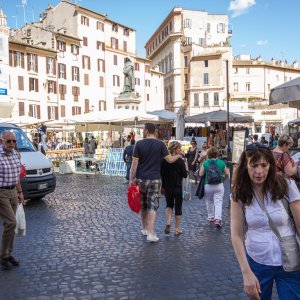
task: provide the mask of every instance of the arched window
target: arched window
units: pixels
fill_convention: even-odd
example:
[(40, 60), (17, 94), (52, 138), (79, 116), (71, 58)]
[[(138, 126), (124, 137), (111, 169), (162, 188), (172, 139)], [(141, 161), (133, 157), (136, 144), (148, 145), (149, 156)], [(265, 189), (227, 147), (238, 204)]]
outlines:
[(170, 85), (169, 90), (169, 98), (171, 104), (173, 101), (173, 87), (174, 86)]
[(171, 71), (173, 68), (173, 64), (172, 53), (170, 53), (169, 56), (169, 65)]
[(168, 59), (168, 57), (165, 57), (165, 65), (166, 73), (169, 72)]
[(166, 87), (165, 90), (165, 102), (167, 105), (168, 101), (168, 87)]

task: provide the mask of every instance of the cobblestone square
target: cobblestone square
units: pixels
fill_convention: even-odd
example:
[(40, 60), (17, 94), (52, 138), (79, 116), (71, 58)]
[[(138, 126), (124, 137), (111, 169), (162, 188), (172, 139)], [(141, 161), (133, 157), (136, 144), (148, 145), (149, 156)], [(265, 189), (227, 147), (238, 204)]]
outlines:
[(146, 238), (141, 235), (139, 217), (128, 209), (126, 193), (128, 186), (124, 178), (96, 175), (58, 175), (56, 191), (41, 201), (27, 203), (25, 210), (27, 221), (27, 233), (25, 237), (16, 237), (14, 254), (21, 262), (20, 267), (8, 272), (2, 272), (0, 278), (0, 299), (26, 299), (30, 300), (63, 299), (158, 299), (168, 300), (183, 299), (246, 299), (243, 292), (241, 274), (232, 249), (230, 238), (228, 200), (224, 202), (224, 225), (222, 229), (218, 229), (207, 221), (205, 202), (195, 197), (183, 205), (183, 236), (177, 237), (164, 235), (165, 219), (165, 199), (161, 199), (156, 229), (161, 240), (155, 244), (147, 243)]

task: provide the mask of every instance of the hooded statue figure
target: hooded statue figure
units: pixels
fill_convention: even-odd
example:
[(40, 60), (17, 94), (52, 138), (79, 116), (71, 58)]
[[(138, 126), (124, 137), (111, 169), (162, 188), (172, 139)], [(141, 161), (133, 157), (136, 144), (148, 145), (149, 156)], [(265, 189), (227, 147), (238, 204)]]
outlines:
[(134, 65), (131, 60), (127, 57), (125, 60), (125, 62), (123, 70), (124, 78), (124, 82), (123, 93), (133, 92), (135, 90), (134, 81)]

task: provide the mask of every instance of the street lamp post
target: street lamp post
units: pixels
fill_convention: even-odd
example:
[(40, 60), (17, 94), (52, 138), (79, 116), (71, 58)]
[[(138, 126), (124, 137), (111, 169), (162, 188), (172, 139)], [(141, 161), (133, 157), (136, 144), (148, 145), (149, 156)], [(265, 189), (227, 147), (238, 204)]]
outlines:
[(227, 164), (229, 167), (229, 161), (231, 161), (231, 156), (230, 139), (230, 129), (229, 122), (230, 118), (229, 113), (230, 112), (229, 109), (230, 93), (229, 92), (229, 62), (227, 58), (226, 63), (226, 88), (227, 106)]

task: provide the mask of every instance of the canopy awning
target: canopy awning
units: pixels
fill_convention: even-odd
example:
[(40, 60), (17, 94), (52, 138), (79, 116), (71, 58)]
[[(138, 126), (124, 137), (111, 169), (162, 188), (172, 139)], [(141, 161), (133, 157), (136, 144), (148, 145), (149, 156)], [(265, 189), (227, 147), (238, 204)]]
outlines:
[[(184, 120), (188, 123), (204, 123), (209, 122), (216, 123), (227, 122), (227, 111), (221, 110), (217, 110), (219, 111), (213, 111), (206, 113), (190, 116), (186, 116)], [(254, 121), (252, 117), (248, 116), (244, 116), (236, 113), (229, 112), (229, 122), (234, 123), (249, 123)]]
[(300, 77), (294, 79), (276, 87), (272, 89), (271, 90), (269, 98), (269, 103), (271, 104), (282, 103), (286, 103), (290, 105), (288, 106), (295, 108), (300, 109)]

